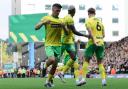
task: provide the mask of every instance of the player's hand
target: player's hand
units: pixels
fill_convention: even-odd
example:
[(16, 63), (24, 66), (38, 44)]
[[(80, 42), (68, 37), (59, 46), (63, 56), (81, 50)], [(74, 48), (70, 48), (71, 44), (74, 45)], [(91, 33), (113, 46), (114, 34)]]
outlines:
[(98, 46), (99, 46), (99, 40), (98, 42), (94, 42), (95, 45)]

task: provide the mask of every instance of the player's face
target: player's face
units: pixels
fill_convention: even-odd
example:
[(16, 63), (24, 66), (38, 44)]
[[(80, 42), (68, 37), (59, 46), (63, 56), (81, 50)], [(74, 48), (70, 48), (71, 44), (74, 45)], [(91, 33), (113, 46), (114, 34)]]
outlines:
[(61, 10), (61, 8), (55, 7), (53, 7), (52, 10), (52, 14), (55, 16), (59, 16), (59, 14)]

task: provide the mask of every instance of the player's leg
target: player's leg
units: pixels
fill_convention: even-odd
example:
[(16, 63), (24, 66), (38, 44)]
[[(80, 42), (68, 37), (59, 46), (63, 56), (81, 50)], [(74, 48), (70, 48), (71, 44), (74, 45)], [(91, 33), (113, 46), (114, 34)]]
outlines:
[(72, 44), (68, 45), (70, 44), (66, 45), (66, 50), (69, 54), (69, 58), (70, 58), (66, 64), (63, 71), (64, 74), (67, 70), (68, 71), (69, 68), (73, 66), (74, 66), (74, 70), (75, 68), (74, 73), (76, 80), (76, 85), (78, 85), (78, 86), (86, 83), (84, 82), (79, 81), (79, 66), (77, 62), (78, 61), (78, 57), (76, 56), (76, 52), (74, 44)]
[(83, 62), (82, 71), (82, 77), (78, 85), (76, 86), (80, 86), (86, 84), (86, 75), (88, 71), (89, 62), (90, 61), (86, 60)]
[(59, 67), (58, 70), (58, 71), (62, 72), (66, 64), (70, 58), (69, 54), (66, 52), (66, 49), (63, 53), (64, 58), (63, 59), (63, 63), (64, 65)]
[[(79, 67), (78, 60), (76, 60), (73, 65), (74, 69), (74, 73), (76, 81), (76, 85), (79, 85), (80, 81), (79, 83)], [(63, 69), (69, 61), (73, 59), (70, 59), (70, 57), (68, 53), (67, 52), (64, 58), (64, 65)], [(60, 74), (59, 77), (61, 78)], [(65, 82), (64, 79), (63, 82)], [(62, 77), (62, 79), (63, 79), (63, 78)]]
[(66, 64), (70, 58), (68, 54), (65, 49), (65, 45), (62, 45), (61, 50), (61, 56), (65, 57), (63, 59), (63, 63), (64, 65), (58, 69), (62, 72)]
[(92, 57), (94, 53), (94, 45), (89, 45), (91, 46), (86, 47), (86, 49), (84, 53), (85, 61), (83, 63), (83, 69), (82, 67), (83, 71), (83, 76), (87, 76), (85, 75), (89, 72), (88, 71), (89, 62)]
[[(79, 80), (79, 64), (76, 62), (75, 61), (73, 65), (74, 69), (74, 73), (76, 81), (77, 83)], [(68, 53), (67, 55), (65, 55), (64, 59), (64, 63), (63, 70), (64, 68), (68, 62), (69, 61), (73, 59), (70, 59), (70, 57)]]
[(46, 49), (46, 54), (48, 58), (47, 64), (49, 64), (45, 67), (49, 67), (47, 66), (52, 65), (52, 67), (48, 75), (48, 79), (47, 77), (46, 81), (45, 87), (52, 87), (51, 80), (52, 82), (53, 78), (57, 65), (57, 62), (55, 54), (56, 53), (57, 56), (58, 54), (56, 52), (57, 52), (57, 48), (52, 46), (48, 46), (50, 47), (46, 47), (45, 51)]
[(47, 87), (52, 87), (52, 82), (50, 81), (53, 81), (54, 74), (57, 66), (57, 62), (53, 62), (52, 67), (50, 70), (49, 74), (48, 72), (48, 78), (47, 76), (46, 82), (44, 86)]
[(94, 53), (94, 45), (89, 45), (91, 46), (87, 46), (85, 51), (84, 54), (85, 60), (84, 60), (82, 69), (83, 71), (82, 78), (83, 76), (82, 81), (85, 81), (86, 77), (86, 75), (88, 72), (88, 70), (89, 62), (92, 57)]
[(95, 54), (96, 52), (97, 61), (99, 69), (100, 74), (102, 79), (102, 85), (105, 86), (107, 85), (106, 80), (106, 73), (105, 69), (103, 65), (103, 61), (102, 63), (104, 55), (104, 46), (98, 46), (96, 51)]
[(43, 72), (43, 76), (46, 76), (47, 73), (46, 72), (47, 68), (55, 61), (54, 53), (52, 49), (52, 46), (46, 46), (45, 49), (46, 57), (47, 55), (46, 61), (44, 65)]
[[(60, 71), (58, 75), (61, 79), (62, 82), (65, 83), (64, 76), (65, 71), (64, 73), (63, 71), (65, 67), (66, 69), (67, 65), (66, 65), (69, 60), (70, 60), (70, 56), (69, 55), (66, 51), (65, 49), (63, 50), (62, 50), (64, 58), (64, 66), (60, 67), (59, 69)], [(64, 46), (63, 45), (63, 47), (64, 47)], [(65, 51), (64, 52), (64, 50), (65, 50)]]
[[(64, 44), (66, 52), (67, 51), (68, 54), (68, 60), (65, 66), (64, 66), (63, 71), (59, 75), (60, 78), (61, 78), (62, 82), (65, 82), (64, 77), (63, 77), (65, 73), (68, 71), (69, 68), (71, 68), (73, 65), (75, 61), (77, 58), (76, 58), (76, 51), (75, 51), (75, 47), (74, 44)], [(71, 59), (70, 58), (71, 58)], [(69, 60), (70, 59), (70, 60)]]
[(71, 60), (68, 61), (65, 66), (63, 70), (63, 73), (67, 72), (69, 68), (73, 66), (73, 64), (77, 58), (76, 56), (76, 52), (74, 44), (66, 44), (65, 46), (67, 47), (65, 47), (67, 52), (68, 52), (71, 59)]
[(47, 58), (48, 58), (44, 66), (45, 66), (45, 68), (49, 67), (55, 60), (53, 48), (52, 50), (52, 46), (48, 46), (44, 48), (46, 49), (45, 50)]
[(75, 61), (73, 66), (74, 68), (74, 72), (76, 83), (77, 86), (82, 84), (80, 84), (79, 73), (79, 65), (77, 61), (76, 62)]
[[(57, 60), (56, 62), (52, 64), (52, 67), (49, 72), (48, 77), (46, 81), (46, 84), (45, 85), (49, 84), (51, 88), (52, 87), (54, 86), (53, 81), (54, 76), (57, 66), (57, 62), (58, 64)], [(47, 86), (46, 85), (46, 87), (47, 87)], [(48, 85), (48, 87), (49, 87), (49, 86)]]

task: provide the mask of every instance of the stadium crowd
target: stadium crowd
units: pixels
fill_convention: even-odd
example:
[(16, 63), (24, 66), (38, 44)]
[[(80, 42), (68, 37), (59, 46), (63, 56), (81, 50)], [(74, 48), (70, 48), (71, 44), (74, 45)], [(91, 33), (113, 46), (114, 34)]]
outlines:
[(128, 44), (127, 46), (128, 42), (128, 37), (127, 37), (125, 38), (124, 38), (117, 42), (111, 43), (107, 48), (106, 46), (105, 55), (105, 63), (104, 63), (109, 73), (109, 66), (112, 70), (113, 67), (116, 71), (116, 73), (128, 73)]
[[(104, 63), (106, 70), (106, 71), (108, 74), (112, 74), (113, 71), (116, 71), (114, 72), (118, 74), (121, 73), (128, 73), (128, 44), (127, 46), (128, 42), (128, 37), (126, 37), (116, 42), (113, 42), (106, 46), (105, 51)], [(90, 70), (91, 73), (97, 73), (98, 71), (98, 67), (96, 65), (96, 61), (94, 56), (91, 61)]]

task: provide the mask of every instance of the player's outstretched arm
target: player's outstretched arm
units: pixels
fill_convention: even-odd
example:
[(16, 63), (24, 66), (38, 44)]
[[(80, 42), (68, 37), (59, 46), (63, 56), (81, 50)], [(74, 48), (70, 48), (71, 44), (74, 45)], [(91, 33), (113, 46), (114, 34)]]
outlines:
[(83, 36), (89, 38), (91, 36), (83, 34), (79, 32), (76, 30), (74, 25), (70, 25), (69, 27), (68, 25), (69, 29), (71, 29), (74, 34), (79, 36)]
[(35, 26), (35, 30), (39, 30), (43, 25), (43, 22), (42, 21), (40, 22)]
[(50, 21), (46, 20), (42, 20), (44, 21), (40, 21), (35, 27), (35, 30), (39, 30), (43, 25), (50, 24)]

